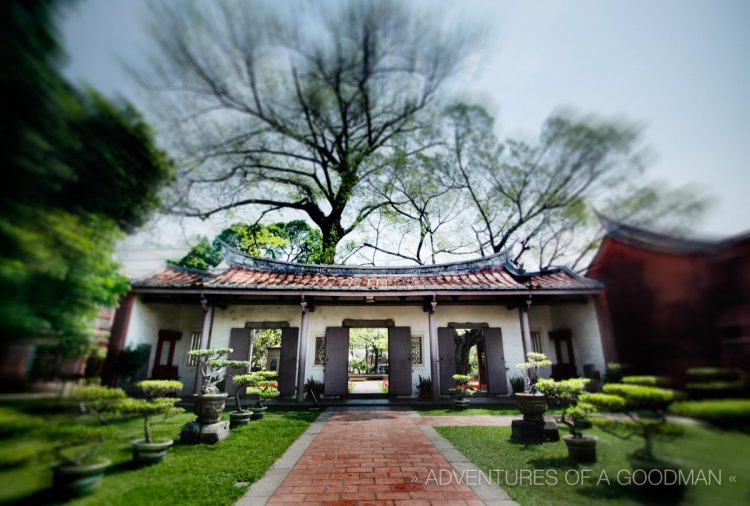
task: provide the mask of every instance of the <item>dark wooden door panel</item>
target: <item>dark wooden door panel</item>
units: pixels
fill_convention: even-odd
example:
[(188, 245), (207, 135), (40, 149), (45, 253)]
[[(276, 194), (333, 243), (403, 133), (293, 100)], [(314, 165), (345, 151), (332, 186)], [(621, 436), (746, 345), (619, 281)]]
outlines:
[(299, 333), (299, 329), (295, 327), (290, 327), (282, 329), (278, 379), (279, 391), (281, 396), (290, 396), (295, 394), (298, 353)]
[(349, 340), (349, 329), (344, 327), (328, 327), (326, 330), (326, 351), (324, 381), (324, 394), (328, 396), (339, 396), (346, 395), (348, 391), (348, 362)]
[(456, 348), (455, 340), (456, 332), (454, 328), (438, 328), (438, 348), (440, 379), (440, 395), (450, 395), (449, 388), (455, 386), (455, 382), (452, 377), (456, 372), (455, 352)]
[(389, 395), (394, 396), (410, 396), (412, 393), (412, 375), (411, 352), (411, 332), (410, 327), (390, 327), (388, 330), (388, 353), (389, 375)]
[[(229, 347), (233, 350), (228, 357), (231, 360), (250, 360), (250, 339), (252, 330), (247, 328), (231, 328), (230, 332)], [(235, 369), (227, 368), (225, 379), (225, 392), (231, 396), (235, 394), (236, 388), (232, 380), (233, 376), (247, 373), (249, 368)]]
[(484, 341), (484, 345), (486, 354), (487, 368), (488, 393), (493, 394), (507, 394), (506, 364), (504, 358), (504, 353), (502, 337), (502, 332), (500, 328), (487, 328), (484, 332), (485, 336)]

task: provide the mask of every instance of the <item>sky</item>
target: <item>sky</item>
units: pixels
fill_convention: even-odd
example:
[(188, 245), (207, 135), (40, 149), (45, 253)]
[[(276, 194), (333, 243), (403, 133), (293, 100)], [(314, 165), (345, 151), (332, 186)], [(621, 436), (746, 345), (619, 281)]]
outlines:
[[(471, 58), (457, 85), (466, 98), (482, 102), (497, 116), (499, 133), (534, 135), (548, 115), (561, 107), (611, 117), (623, 117), (643, 125), (645, 142), (654, 156), (647, 177), (675, 186), (691, 183), (711, 196), (713, 202), (703, 222), (695, 224), (697, 234), (719, 237), (750, 230), (750, 166), (747, 155), (750, 133), (750, 4), (748, 0), (665, 0), (503, 1), (423, 2), (425, 7), (445, 10), (457, 20), (481, 20), (491, 31), (482, 52)], [(150, 48), (145, 26), (149, 18), (148, 4), (141, 0), (82, 0), (65, 17), (61, 32), (69, 60), (64, 71), (75, 82), (86, 83), (109, 95), (121, 94), (141, 105), (142, 91), (126, 71), (122, 62), (136, 66), (144, 64)], [(175, 253), (185, 246), (174, 244)]]

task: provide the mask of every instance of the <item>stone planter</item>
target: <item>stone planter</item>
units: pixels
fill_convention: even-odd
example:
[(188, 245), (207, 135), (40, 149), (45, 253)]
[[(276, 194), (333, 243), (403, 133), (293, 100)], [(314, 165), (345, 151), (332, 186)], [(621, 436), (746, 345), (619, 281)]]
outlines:
[(196, 394), (193, 396), (195, 403), (194, 412), (198, 417), (196, 422), (202, 424), (210, 424), (218, 422), (221, 414), (223, 412), (228, 394), (224, 393), (216, 394)]
[(233, 411), (229, 413), (230, 419), (230, 428), (234, 428), (242, 426), (248, 424), (253, 414), (253, 411), (244, 410), (246, 411)]
[(586, 463), (591, 463), (596, 462), (596, 446), (597, 438), (593, 436), (587, 436), (575, 437), (571, 435), (568, 435), (563, 437), (563, 438), (568, 450), (568, 455), (571, 460), (575, 462)]
[(262, 407), (254, 407), (250, 408), (252, 412), (251, 416), (250, 417), (251, 420), (257, 420), (263, 418), (264, 414), (267, 409), (268, 408), (264, 406)]
[(543, 416), (547, 409), (546, 396), (539, 394), (527, 394), (514, 394), (514, 399), (517, 403), (520, 411), (522, 412), (524, 420), (543, 420)]
[(464, 410), (468, 408), (470, 401), (468, 398), (464, 398), (460, 399), (454, 399), (454, 407), (457, 409)]
[(80, 465), (60, 464), (60, 463), (52, 465), (53, 475), (53, 489), (62, 496), (70, 497), (77, 496), (81, 496), (92, 492), (98, 488), (101, 482), (104, 472), (111, 464), (111, 460), (104, 458), (100, 458), (96, 463)]
[(172, 439), (158, 440), (148, 444), (144, 439), (136, 439), (131, 441), (132, 451), (132, 459), (134, 463), (141, 465), (147, 465), (161, 462), (174, 442)]

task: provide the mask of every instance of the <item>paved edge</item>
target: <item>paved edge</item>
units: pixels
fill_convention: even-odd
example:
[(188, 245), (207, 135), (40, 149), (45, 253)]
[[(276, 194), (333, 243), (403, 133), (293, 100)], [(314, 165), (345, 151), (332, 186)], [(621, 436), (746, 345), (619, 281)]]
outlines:
[(285, 452), (267, 471), (262, 478), (255, 482), (241, 498), (236, 502), (234, 506), (264, 506), (275, 492), (313, 440), (320, 432), (322, 428), (332, 414), (331, 410), (322, 411), (318, 417), (299, 438), (294, 441)]
[[(471, 462), (431, 425), (425, 424), (418, 426), (422, 433), (427, 437), (450, 464), (459, 475), (463, 472), (467, 472), (477, 477), (482, 471)], [(487, 480), (479, 480), (478, 484), (466, 483), (474, 492), (486, 506), (519, 506), (517, 502), (513, 501), (507, 493), (498, 485), (494, 483), (489, 484)]]

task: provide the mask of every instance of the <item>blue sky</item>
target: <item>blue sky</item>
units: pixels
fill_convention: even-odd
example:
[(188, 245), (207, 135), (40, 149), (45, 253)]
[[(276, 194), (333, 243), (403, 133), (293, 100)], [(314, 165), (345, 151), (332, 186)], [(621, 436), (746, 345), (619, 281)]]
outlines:
[[(647, 175), (676, 186), (691, 182), (714, 196), (714, 204), (698, 231), (709, 235), (728, 235), (750, 229), (750, 166), (747, 155), (750, 134), (750, 0), (619, 1), (570, 0), (564, 1), (462, 2), (425, 2), (425, 7), (446, 9), (457, 18), (477, 18), (490, 25), (496, 37), (490, 38), (483, 54), (476, 56), (460, 83), (468, 98), (480, 99), (498, 116), (499, 130), (516, 134), (535, 134), (545, 117), (561, 106), (608, 116), (622, 116), (645, 125), (645, 140), (656, 156)], [(137, 65), (145, 60), (149, 44), (143, 27), (150, 11), (142, 0), (83, 0), (67, 15), (62, 29), (69, 60), (66, 72), (73, 80), (86, 82), (108, 94), (120, 93), (134, 100), (140, 92), (124, 70), (121, 61)]]

